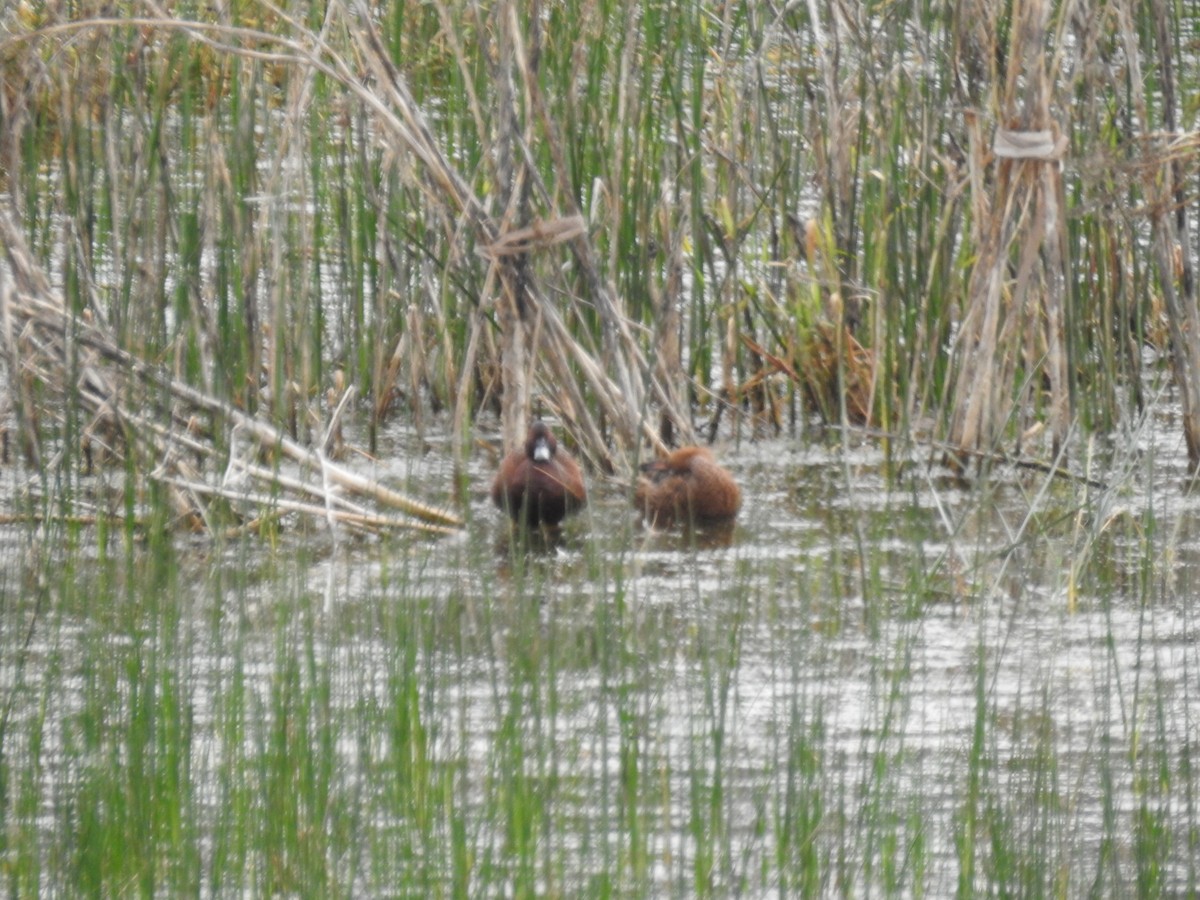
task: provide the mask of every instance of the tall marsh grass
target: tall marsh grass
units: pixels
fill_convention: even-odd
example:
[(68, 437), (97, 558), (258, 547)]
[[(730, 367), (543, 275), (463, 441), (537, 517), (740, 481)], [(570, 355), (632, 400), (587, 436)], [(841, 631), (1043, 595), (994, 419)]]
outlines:
[[(126, 26), (65, 4), (19, 4), (3, 17), (4, 187), (73, 309), (105, 316), (127, 347), (250, 409), (265, 407), (298, 436), (312, 431), (333, 381), (346, 378), (371, 400), (375, 424), (402, 409), (418, 424), (442, 408), (499, 409), (505, 330), (485, 243), (529, 225), (584, 214), (587, 236), (521, 252), (519, 265), (543, 302), (565, 313), (569, 336), (591, 355), (613, 354), (609, 304), (636, 325), (643, 350), (665, 350), (689, 418), (710, 429), (727, 420), (761, 435), (795, 427), (798, 411), (907, 434), (913, 422), (956, 438), (954, 376), (988, 348), (960, 331), (980, 254), (1011, 251), (983, 245), (997, 174), (984, 157), (994, 131), (1021, 102), (1004, 61), (1026, 51), (1001, 8), (980, 2), (946, 15), (909, 3), (881, 10), (798, 5), (776, 13), (751, 5), (565, 3), (535, 10), (391, 4), (370, 13), (440, 159), (402, 145), (387, 116), (405, 115), (355, 67), (367, 6), (338, 0), (296, 16), (253, 2), (194, 17), (188, 6), (126, 10), (144, 17)], [(1143, 133), (1175, 115), (1148, 75), (1144, 95), (1118, 89), (1121, 54), (1145, 53), (1144, 72), (1156, 73), (1158, 14), (1189, 22), (1190, 6), (1143, 11), (1144, 21), (1104, 4), (1087, 17), (1037, 2), (1021, 13), (1040, 22), (1050, 54), (1044, 60), (1050, 114), (1069, 142), (1055, 248), (1063, 258), (1062, 287), (1029, 287), (1061, 297), (1073, 416), (1091, 428), (1111, 427), (1137, 403), (1141, 344), (1169, 345), (1148, 239), (1155, 200), (1138, 174), (1163, 158)], [(623, 468), (628, 436), (604, 450), (618, 412), (608, 386), (567, 355), (532, 366), (534, 401), (571, 419), (590, 458)], [(1001, 419), (980, 447), (1040, 448), (1014, 439), (1063, 401), (1036, 388), (1048, 365), (1032, 335), (1023, 344), (1003, 338), (990, 365), (1012, 375), (993, 399)], [(524, 339), (557, 347), (558, 332), (534, 321)], [(1118, 22), (1122, 42), (1091, 40), (1103, 21)], [(1175, 167), (1191, 165), (1186, 148), (1167, 152)], [(1000, 311), (1019, 330), (1020, 310)], [(516, 90), (509, 109), (497, 90)]]

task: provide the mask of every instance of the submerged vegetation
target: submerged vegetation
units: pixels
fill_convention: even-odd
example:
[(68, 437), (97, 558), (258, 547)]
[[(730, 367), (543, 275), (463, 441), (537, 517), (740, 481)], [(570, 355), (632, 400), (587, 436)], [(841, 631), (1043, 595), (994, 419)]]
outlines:
[[(338, 895), (1117, 894), (1194, 894), (1200, 887), (1195, 668), (1190, 477), (1200, 457), (1200, 337), (1190, 216), (1196, 173), (1194, 3), (912, 3), (539, 3), (16, 0), (0, 10), (0, 325), (4, 356), (0, 633), (0, 882), (10, 893)], [(595, 481), (562, 546), (535, 546), (476, 519), (494, 465), (474, 436), (496, 432), (511, 449), (534, 412), (552, 418)], [(629, 502), (637, 464), (673, 445), (721, 439), (746, 497), (735, 534), (662, 536), (636, 529)], [(347, 529), (385, 537), (347, 543)]]

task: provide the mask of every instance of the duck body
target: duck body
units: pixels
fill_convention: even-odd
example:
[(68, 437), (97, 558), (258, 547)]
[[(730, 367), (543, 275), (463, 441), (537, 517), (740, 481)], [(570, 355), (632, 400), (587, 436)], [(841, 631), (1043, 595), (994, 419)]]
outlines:
[(741, 503), (741, 492), (731, 474), (718, 464), (708, 448), (687, 445), (660, 459), (644, 464), (635, 487), (634, 503), (646, 522), (655, 527), (668, 528), (677, 523), (700, 525), (730, 521), (737, 516)]
[(559, 449), (555, 437), (547, 426), (539, 420), (532, 424), (523, 447), (508, 454), (503, 460), (493, 482), (491, 493), (493, 502), (517, 523), (533, 528), (544, 526), (556, 526), (568, 515), (584, 507), (587, 497), (581, 471), (574, 459), (565, 451)]

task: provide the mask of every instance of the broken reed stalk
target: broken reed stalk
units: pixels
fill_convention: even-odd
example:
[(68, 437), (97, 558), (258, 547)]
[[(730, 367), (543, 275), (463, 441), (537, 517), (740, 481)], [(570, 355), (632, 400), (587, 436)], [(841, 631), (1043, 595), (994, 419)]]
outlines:
[[(517, 448), (524, 441), (531, 398), (530, 361), (534, 356), (530, 351), (536, 327), (531, 268), (532, 262), (527, 251), (496, 252), (491, 255), (491, 264), (497, 271), (501, 292), (496, 299), (497, 317), (500, 324), (502, 396), (501, 411), (503, 446), (506, 452)], [(530, 135), (520, 133), (517, 88), (514, 77), (516, 45), (516, 13), (512, 0), (504, 0), (496, 6), (497, 27), (494, 37), (496, 52), (488, 55), (491, 63), (491, 78), (496, 90), (496, 190), (503, 205), (500, 227), (501, 231), (528, 221), (531, 187), (528, 168), (520, 162), (520, 148), (528, 144)], [(502, 233), (489, 249), (504, 245), (508, 236)]]
[[(36, 379), (69, 402), (78, 402), (96, 424), (103, 421), (148, 452), (155, 461), (149, 476), (188, 497), (216, 496), (316, 514), (353, 527), (370, 528), (402, 527), (444, 531), (462, 526), (461, 518), (428, 505), (327, 460), (323, 452), (306, 449), (275, 427), (175, 379), (117, 346), (100, 325), (70, 314), (26, 249), (22, 236), (5, 209), (0, 209), (0, 239), (11, 270), (0, 285), (0, 320), (12, 389), (17, 390), (29, 379)], [(277, 453), (323, 476), (323, 488), (311, 486), (233, 457), (238, 433), (253, 438), (252, 453)], [(211, 484), (199, 478), (189, 459), (208, 460), (213, 471), (245, 473), (280, 494), (293, 489), (324, 504), (305, 504), (280, 496), (256, 494)], [(343, 489), (414, 516), (413, 520), (382, 517), (347, 503), (336, 491)], [(223, 466), (218, 458), (216, 428), (228, 429), (223, 443), (230, 445), (230, 460)], [(29, 395), (17, 399), (28, 420), (34, 415)], [(213, 423), (214, 434), (200, 435), (198, 423), (206, 419)], [(206, 508), (195, 502), (185, 504), (204, 519)], [(79, 377), (73, 386), (67, 382), (74, 365)], [(149, 396), (155, 391), (169, 400), (156, 403)], [(36, 434), (25, 435), (36, 447)]]
[[(1002, 97), (997, 97), (997, 121), (1019, 123), (1014, 130), (998, 130), (991, 154), (986, 151), (978, 117), (970, 116), (972, 183), (979, 227), (979, 255), (969, 280), (967, 308), (954, 350), (958, 368), (953, 393), (948, 441), (968, 453), (996, 447), (1015, 408), (1022, 433), (1037, 409), (1038, 400), (1028, 394), (1041, 383), (1035, 372), (1044, 375), (1049, 390), (1048, 417), (1056, 455), (1067, 435), (1071, 414), (1064, 332), (1067, 275), (1066, 224), (1062, 206), (1061, 159), (1067, 144), (1049, 114), (1053, 80), (1048, 76), (1044, 40), (1048, 13), (1043, 0), (1024, 0), (1014, 12), (1013, 39)], [(990, 191), (984, 173), (991, 164), (997, 169)], [(1015, 247), (1015, 278), (1009, 283), (1009, 272)]]
[(676, 411), (685, 409), (686, 388), (680, 336), (681, 332), (680, 300), (684, 289), (684, 270), (683, 247), (686, 238), (682, 220), (675, 228), (666, 227), (662, 230), (671, 237), (666, 254), (668, 260), (667, 277), (660, 291), (652, 291), (656, 326), (653, 345), (657, 348), (655, 367), (656, 383), (665, 394), (659, 418), (658, 435), (664, 446), (676, 445), (677, 436), (683, 439), (679, 443), (693, 443), (690, 421), (678, 422), (675, 418)]

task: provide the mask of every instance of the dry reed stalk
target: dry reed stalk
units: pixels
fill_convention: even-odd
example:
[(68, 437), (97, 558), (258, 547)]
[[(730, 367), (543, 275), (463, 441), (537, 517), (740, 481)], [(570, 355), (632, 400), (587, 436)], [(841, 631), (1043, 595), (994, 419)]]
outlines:
[[(1013, 10), (1012, 41), (998, 118), (1018, 127), (999, 131), (992, 155), (985, 153), (977, 119), (971, 116), (971, 181), (974, 193), (979, 253), (969, 281), (966, 309), (953, 351), (958, 366), (952, 401), (948, 442), (969, 453), (995, 447), (1017, 404), (1019, 432), (1024, 432), (1035, 405), (1027, 394), (1045, 377), (1049, 395), (1048, 418), (1056, 455), (1068, 433), (1071, 411), (1063, 328), (1067, 279), (1066, 236), (1060, 160), (1067, 144), (1049, 115), (1053, 80), (1047, 74), (1044, 46), (1048, 11), (1043, 0), (1021, 0)], [(995, 180), (989, 193), (985, 172), (995, 163)], [(1015, 379), (1023, 367), (1024, 387), (1018, 395)], [(1009, 282), (1010, 263), (1015, 252), (1015, 277)]]
[[(286, 498), (272, 496), (293, 489), (323, 501), (322, 515), (332, 521), (343, 521), (360, 528), (368, 524), (425, 528), (428, 522), (440, 527), (461, 527), (460, 518), (392, 490), (364, 476), (328, 461), (321, 449), (311, 451), (289, 438), (284, 432), (186, 384), (120, 348), (97, 322), (70, 314), (26, 249), (23, 237), (5, 210), (0, 209), (0, 241), (10, 266), (0, 274), (0, 322), (10, 382), (15, 388), (35, 379), (62, 401), (78, 403), (92, 421), (87, 431), (123, 437), (151, 459), (150, 477), (175, 489), (177, 502), (194, 517), (206, 518), (206, 510), (196, 497), (237, 495), (242, 500), (274, 502), (277, 508), (302, 508)], [(324, 488), (303, 487), (263, 467), (238, 461), (232, 454), (224, 467), (215, 447), (220, 442), (232, 446), (238, 434), (252, 438), (251, 454), (277, 453), (322, 476)], [(235, 469), (262, 482), (266, 491), (261, 495), (206, 483), (197, 472), (205, 460), (212, 471)], [(357, 507), (347, 508), (337, 492), (343, 489), (414, 516), (414, 520), (374, 517)], [(23, 431), (36, 443), (32, 397), (16, 397), (24, 418)], [(200, 427), (207, 422), (214, 430), (204, 434)], [(218, 441), (216, 429), (223, 429), (224, 441)], [(72, 372), (78, 373), (74, 384), (68, 382)], [(117, 451), (119, 439), (108, 442)]]
[(852, 21), (852, 11), (839, 3), (828, 3), (828, 20), (824, 26), (817, 0), (807, 0), (812, 27), (816, 30), (812, 45), (818, 56), (817, 63), (823, 86), (821, 97), (824, 107), (823, 120), (824, 128), (816, 130), (812, 137), (818, 168), (822, 175), (825, 206), (831, 218), (835, 245), (838, 251), (833, 262), (840, 275), (850, 277), (857, 253), (850, 222), (854, 219), (857, 190), (857, 165), (854, 151), (858, 146), (859, 130), (855, 123), (859, 116), (861, 100), (849, 90), (842, 71), (844, 31), (852, 35), (858, 31), (858, 23)]
[(690, 428), (676, 421), (674, 416), (677, 411), (685, 408), (686, 388), (681, 348), (682, 320), (679, 312), (684, 283), (684, 269), (683, 250), (687, 224), (682, 219), (674, 229), (664, 225), (663, 233), (670, 236), (670, 245), (666, 248), (667, 276), (661, 291), (655, 291), (652, 284), (652, 301), (655, 313), (654, 345), (657, 349), (655, 368), (657, 383), (668, 401), (662, 404), (659, 418), (658, 433), (663, 446), (673, 446), (677, 443), (691, 443)]
[[(520, 248), (523, 238), (510, 242), (517, 250), (492, 255), (491, 260), (501, 291), (496, 301), (500, 326), (501, 364), (503, 384), (501, 421), (504, 451), (511, 451), (523, 443), (530, 409), (531, 389), (529, 356), (535, 312), (531, 295), (529, 254)], [(508, 247), (511, 234), (525, 232), (520, 223), (528, 222), (530, 203), (530, 185), (526, 167), (519, 162), (520, 147), (530, 136), (522, 133), (514, 71), (517, 48), (515, 9), (512, 0), (503, 0), (496, 7), (495, 53), (486, 55), (493, 63), (491, 72), (496, 91), (497, 133), (495, 147), (496, 190), (504, 207), (498, 234), (487, 247)], [(521, 107), (528, 107), (527, 98), (520, 97)]]
[[(307, 503), (273, 495), (269, 492), (257, 493), (208, 484), (202, 481), (159, 475), (157, 481), (191, 494), (221, 498), (236, 503), (255, 505), (278, 512), (294, 512), (362, 532), (376, 532), (400, 528), (417, 530), (432, 534), (447, 535), (459, 533), (460, 528), (431, 522), (384, 516), (363, 510), (335, 508), (327, 503)], [(334, 495), (323, 492), (321, 499), (332, 500)]]

